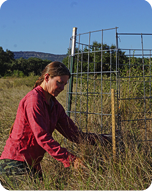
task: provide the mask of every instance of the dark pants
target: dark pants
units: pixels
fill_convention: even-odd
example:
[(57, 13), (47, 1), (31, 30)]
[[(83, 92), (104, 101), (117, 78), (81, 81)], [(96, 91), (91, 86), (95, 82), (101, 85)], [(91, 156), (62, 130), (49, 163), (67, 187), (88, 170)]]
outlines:
[(9, 189), (14, 190), (18, 189), (20, 185), (22, 185), (23, 182), (27, 180), (28, 176), (29, 178), (29, 180), (33, 180), (36, 184), (37, 180), (37, 177), (39, 180), (43, 180), (42, 175), (42, 173), (37, 172), (36, 169), (32, 168), (28, 165), (27, 166), (26, 162), (19, 161), (7, 159), (4, 159), (0, 160), (0, 182), (4, 187), (5, 188), (9, 190)]

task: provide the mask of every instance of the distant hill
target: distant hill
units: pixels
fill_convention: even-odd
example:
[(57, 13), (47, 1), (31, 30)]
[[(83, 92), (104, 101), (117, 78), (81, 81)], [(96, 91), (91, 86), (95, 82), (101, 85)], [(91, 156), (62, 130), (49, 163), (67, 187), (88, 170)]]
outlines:
[(31, 57), (39, 58), (45, 60), (45, 59), (53, 61), (61, 61), (62, 63), (63, 58), (67, 57), (67, 54), (58, 55), (54, 54), (46, 53), (39, 52), (29, 51), (20, 51), (18, 52), (13, 52), (14, 54), (14, 58), (17, 59), (23, 57), (21, 58), (27, 59)]

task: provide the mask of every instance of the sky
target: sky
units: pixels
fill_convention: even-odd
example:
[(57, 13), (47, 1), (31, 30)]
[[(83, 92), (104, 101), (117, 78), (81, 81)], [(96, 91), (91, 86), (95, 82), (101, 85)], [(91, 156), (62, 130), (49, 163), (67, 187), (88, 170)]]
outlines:
[[(55, 54), (66, 54), (68, 50), (73, 27), (77, 27), (77, 34), (86, 33), (93, 31), (118, 27), (117, 32), (120, 33), (152, 33), (152, 7), (146, 0), (7, 0), (2, 5), (0, 9), (0, 45), (5, 52), (7, 49), (11, 51), (34, 51)], [(119, 46), (122, 48), (141, 48), (141, 36), (120, 36), (119, 41)], [(104, 43), (110, 45), (115, 44), (115, 30), (104, 32)], [(152, 48), (152, 36), (148, 35), (144, 37), (144, 48)], [(100, 33), (97, 39), (95, 35), (92, 39), (101, 42), (101, 37)]]

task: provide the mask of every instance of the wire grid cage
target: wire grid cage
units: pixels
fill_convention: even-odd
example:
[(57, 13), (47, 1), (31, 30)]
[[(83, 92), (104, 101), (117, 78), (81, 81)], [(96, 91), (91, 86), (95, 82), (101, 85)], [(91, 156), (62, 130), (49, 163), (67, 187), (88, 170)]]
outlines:
[[(141, 48), (135, 49), (126, 49), (118, 47), (118, 43), (123, 35), (140, 35), (138, 34), (117, 33), (118, 27), (105, 29), (85, 33), (77, 34), (77, 28), (73, 28), (73, 34), (70, 39), (69, 52), (69, 66), (72, 76), (69, 82), (69, 86), (67, 90), (67, 113), (74, 121), (80, 129), (86, 132), (105, 133), (109, 134), (112, 130), (111, 92), (111, 88), (115, 90), (115, 107), (116, 129), (123, 131), (125, 133), (130, 131), (137, 141), (146, 140), (152, 140), (152, 132), (151, 124), (152, 120), (151, 107), (152, 102), (151, 89), (152, 84), (151, 80), (152, 76), (151, 61), (151, 49), (143, 49), (143, 36), (147, 34), (140, 34), (141, 40)], [(112, 45), (110, 47), (106, 44)]]
[[(117, 29), (116, 27), (109, 29), (94, 31), (77, 35), (75, 30), (75, 32), (70, 40), (69, 55), (69, 68), (71, 72), (72, 76), (71, 80), (69, 82), (69, 88), (67, 92), (67, 111), (68, 115), (72, 118), (79, 128), (86, 132), (105, 133), (109, 133), (111, 129), (111, 90), (112, 88), (116, 89), (117, 83), (117, 68), (114, 69), (113, 65), (116, 66), (117, 64), (117, 48), (110, 49), (107, 47), (103, 46), (104, 42), (104, 33), (111, 31), (114, 41)], [(107, 59), (105, 64), (103, 60), (103, 55), (108, 53), (110, 55), (108, 61)], [(103, 106), (103, 102), (107, 106), (105, 107)], [(114, 61), (114, 64), (111, 62)], [(97, 40), (99, 43), (98, 45)]]
[[(119, 104), (118, 108), (120, 116), (119, 121), (122, 131), (126, 135), (133, 136), (136, 143), (139, 143), (145, 141), (152, 142), (152, 49), (148, 48), (145, 48), (144, 43), (147, 39), (148, 45), (152, 46), (152, 34), (144, 33), (117, 33), (117, 44), (120, 38), (122, 42), (126, 38), (129, 42), (138, 41), (138, 48), (131, 48), (125, 49), (121, 47), (118, 48), (125, 52), (128, 61), (121, 64), (118, 63), (118, 100)], [(122, 67), (126, 69), (122, 71)], [(119, 63), (119, 58), (118, 60)], [(118, 56), (119, 57), (119, 53)]]

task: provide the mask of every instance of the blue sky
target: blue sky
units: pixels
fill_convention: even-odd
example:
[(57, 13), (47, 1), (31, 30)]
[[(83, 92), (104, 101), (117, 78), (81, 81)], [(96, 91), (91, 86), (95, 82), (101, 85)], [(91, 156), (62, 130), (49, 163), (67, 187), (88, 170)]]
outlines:
[[(129, 32), (134, 33), (152, 33), (152, 9), (149, 3), (144, 0), (8, 0), (3, 3), (0, 9), (0, 45), (5, 50), (7, 49), (13, 51), (35, 51), (56, 54), (66, 54), (69, 46), (70, 37), (72, 36), (72, 31), (73, 27), (77, 27), (77, 34), (103, 29), (118, 27), (118, 33)], [(152, 48), (152, 36), (144, 39), (146, 48)], [(110, 33), (105, 42), (109, 45), (116, 42), (111, 37)], [(121, 37), (120, 42), (128, 43), (127, 37)], [(136, 46), (137, 49), (140, 44), (140, 37), (136, 45), (131, 44), (130, 47)], [(135, 38), (131, 38), (131, 43), (136, 43)]]

